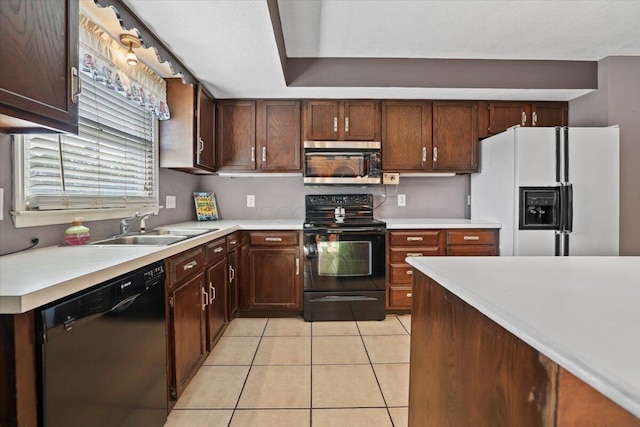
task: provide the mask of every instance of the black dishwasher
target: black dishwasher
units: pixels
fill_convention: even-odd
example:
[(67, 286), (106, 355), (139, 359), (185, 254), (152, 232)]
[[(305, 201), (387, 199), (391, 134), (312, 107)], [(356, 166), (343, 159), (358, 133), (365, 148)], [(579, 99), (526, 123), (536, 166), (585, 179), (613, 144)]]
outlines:
[(167, 379), (164, 286), (165, 272), (163, 262), (157, 262), (50, 304), (36, 312), (40, 401), (40, 424), (45, 427), (68, 427), (163, 426), (167, 417)]

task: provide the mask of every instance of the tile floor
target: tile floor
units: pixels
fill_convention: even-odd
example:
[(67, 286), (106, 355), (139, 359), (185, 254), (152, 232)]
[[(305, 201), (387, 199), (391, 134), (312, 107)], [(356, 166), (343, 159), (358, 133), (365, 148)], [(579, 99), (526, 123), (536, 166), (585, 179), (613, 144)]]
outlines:
[(390, 315), (383, 321), (359, 322), (305, 322), (301, 319), (261, 319), (241, 318), (233, 320), (216, 346), (171, 412), (165, 427), (250, 427), (254, 426), (303, 427), (347, 426), (352, 427), (403, 427), (407, 426), (408, 400), (410, 327), (411, 319), (409, 315)]

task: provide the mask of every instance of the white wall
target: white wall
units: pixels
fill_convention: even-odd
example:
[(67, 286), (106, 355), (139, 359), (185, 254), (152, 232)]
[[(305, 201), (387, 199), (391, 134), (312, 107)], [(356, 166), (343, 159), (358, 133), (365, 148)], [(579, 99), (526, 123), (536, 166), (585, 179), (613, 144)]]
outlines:
[(640, 255), (640, 57), (609, 57), (599, 61), (598, 72), (599, 79), (597, 91), (569, 102), (569, 126), (597, 126), (620, 125), (620, 255)]

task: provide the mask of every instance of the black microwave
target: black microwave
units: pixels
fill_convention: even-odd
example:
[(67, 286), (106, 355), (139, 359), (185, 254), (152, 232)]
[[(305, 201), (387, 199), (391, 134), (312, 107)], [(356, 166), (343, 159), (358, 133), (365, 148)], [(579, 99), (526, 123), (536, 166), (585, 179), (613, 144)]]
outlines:
[(381, 164), (381, 143), (377, 141), (304, 141), (304, 185), (326, 185), (330, 184), (347, 185), (369, 185), (382, 183)]

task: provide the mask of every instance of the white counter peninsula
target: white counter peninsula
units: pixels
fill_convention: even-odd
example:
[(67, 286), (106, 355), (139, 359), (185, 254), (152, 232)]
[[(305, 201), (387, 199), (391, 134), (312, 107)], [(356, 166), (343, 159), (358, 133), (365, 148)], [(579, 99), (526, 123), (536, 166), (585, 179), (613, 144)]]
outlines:
[(581, 426), (640, 426), (640, 257), (417, 257), (406, 259), (415, 269), (413, 298), (409, 412), (409, 426)]

